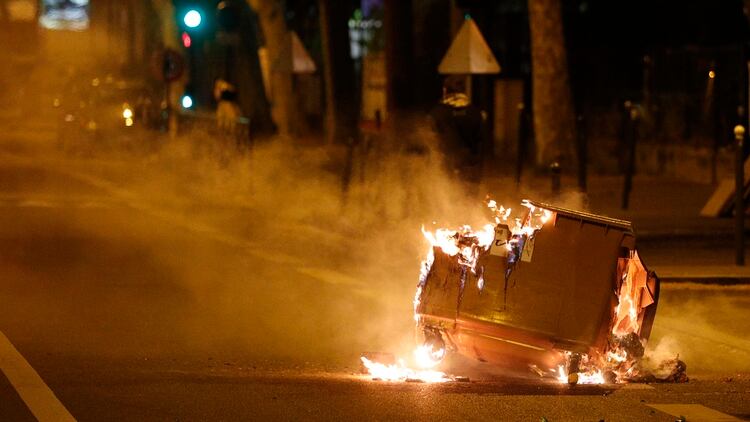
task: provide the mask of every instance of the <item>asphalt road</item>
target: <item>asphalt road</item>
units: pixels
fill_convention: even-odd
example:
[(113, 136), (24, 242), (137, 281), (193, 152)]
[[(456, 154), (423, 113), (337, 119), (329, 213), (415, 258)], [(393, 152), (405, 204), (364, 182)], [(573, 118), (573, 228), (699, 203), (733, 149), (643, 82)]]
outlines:
[[(336, 172), (316, 170), (328, 153), (258, 147), (251, 158), (236, 162), (205, 133), (166, 144), (152, 135), (136, 134), (132, 144), (122, 137), (69, 135), (60, 146), (57, 129), (62, 116), (50, 105), (61, 89), (68, 64), (83, 67), (88, 56), (67, 47), (76, 44), (75, 33), (58, 33), (46, 41), (50, 56), (19, 71), (9, 91), (0, 93), (0, 332), (0, 421), (63, 420), (66, 414), (78, 420), (373, 420), (674, 421), (682, 414), (688, 421), (750, 419), (750, 348), (747, 325), (750, 315), (750, 294), (745, 287), (664, 286), (649, 348), (656, 354), (684, 358), (692, 381), (686, 384), (570, 386), (475, 365), (450, 369), (454, 374), (470, 376), (471, 382), (437, 384), (381, 382), (359, 374), (358, 357), (363, 350), (408, 353), (412, 339), (411, 299), (425, 245), (418, 228), (422, 221), (417, 205), (463, 224), (471, 213), (453, 206), (455, 195), (424, 163), (407, 162), (367, 169), (378, 177), (379, 189), (350, 192), (350, 202), (342, 204)], [(644, 260), (650, 264), (684, 262), (684, 256), (711, 263), (733, 253), (720, 239), (710, 244), (643, 244)], [(656, 211), (665, 193), (657, 189), (636, 208)]]
[[(711, 411), (750, 419), (750, 346), (747, 341), (750, 290), (742, 287), (665, 286), (650, 345), (666, 354), (679, 353), (688, 365), (691, 382), (683, 385), (584, 386), (570, 387), (544, 381), (485, 374), (474, 368), (468, 383), (427, 384), (378, 382), (358, 374), (357, 356), (364, 350), (393, 350), (409, 342), (410, 302), (419, 256), (399, 253), (401, 246), (385, 245), (366, 235), (375, 250), (386, 249), (392, 259), (375, 266), (366, 248), (354, 248), (341, 235), (327, 234), (301, 220), (289, 220), (281, 207), (277, 215), (225, 202), (204, 201), (189, 195), (185, 202), (169, 201), (164, 190), (157, 195), (126, 170), (99, 171), (85, 159), (31, 155), (26, 151), (4, 151), (0, 163), (0, 315), (0, 330), (64, 407), (78, 420), (425, 420), (674, 420), (681, 414), (689, 420), (719, 420)], [(34, 420), (29, 405), (18, 394), (19, 386), (0, 376), (0, 420)], [(379, 233), (380, 237), (410, 239), (412, 235)], [(0, 358), (0, 370), (7, 372), (8, 361)], [(650, 406), (691, 404), (682, 408)]]

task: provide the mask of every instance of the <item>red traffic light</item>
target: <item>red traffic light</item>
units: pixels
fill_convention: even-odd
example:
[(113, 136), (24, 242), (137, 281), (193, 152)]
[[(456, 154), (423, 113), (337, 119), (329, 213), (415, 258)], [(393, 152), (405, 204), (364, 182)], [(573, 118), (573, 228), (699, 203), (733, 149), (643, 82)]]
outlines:
[(192, 44), (192, 40), (190, 36), (187, 32), (183, 32), (181, 36), (182, 42), (184, 47), (186, 48), (190, 48)]

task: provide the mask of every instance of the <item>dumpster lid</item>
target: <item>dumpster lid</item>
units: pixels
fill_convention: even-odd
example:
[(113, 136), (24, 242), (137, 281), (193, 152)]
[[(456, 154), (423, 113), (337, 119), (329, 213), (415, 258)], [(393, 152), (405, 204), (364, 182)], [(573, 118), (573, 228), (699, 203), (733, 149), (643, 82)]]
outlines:
[(630, 231), (633, 231), (632, 223), (630, 221), (622, 220), (581, 211), (574, 210), (539, 202), (528, 200), (522, 201), (533, 206), (555, 212), (566, 216), (581, 219), (593, 223), (619, 228)]

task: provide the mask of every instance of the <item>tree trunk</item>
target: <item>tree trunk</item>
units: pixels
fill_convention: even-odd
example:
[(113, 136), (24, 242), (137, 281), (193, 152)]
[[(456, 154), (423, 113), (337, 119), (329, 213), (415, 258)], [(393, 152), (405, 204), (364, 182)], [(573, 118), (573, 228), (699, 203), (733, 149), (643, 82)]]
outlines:
[(536, 165), (545, 166), (554, 161), (565, 159), (567, 168), (573, 166), (574, 155), (573, 150), (575, 135), (575, 120), (568, 71), (566, 52), (563, 31), (561, 0), (528, 0), (531, 41), (533, 104), (533, 119), (536, 144)]
[(407, 110), (413, 106), (414, 74), (414, 59), (412, 30), (413, 26), (412, 17), (412, 0), (385, 0), (384, 7), (384, 20), (386, 41), (385, 45), (386, 57), (386, 73), (387, 77), (386, 88), (387, 108), (391, 117), (398, 118), (396, 111), (402, 111)]
[(258, 16), (249, 4), (238, 3), (243, 5), (240, 16), (240, 25), (238, 31), (239, 39), (238, 43), (234, 48), (234, 54), (232, 64), (234, 68), (230, 73), (236, 78), (232, 81), (236, 85), (238, 92), (238, 103), (243, 114), (250, 118), (250, 137), (264, 137), (274, 133), (274, 124), (271, 116), (269, 104), (265, 91), (259, 55), (260, 41), (257, 36), (263, 31), (259, 28)]
[(251, 6), (257, 13), (265, 41), (264, 45), (267, 49), (269, 61), (270, 96), (272, 117), (281, 135), (288, 135), (296, 133), (295, 125), (299, 118), (296, 112), (292, 80), (292, 63), (291, 38), (285, 22), (285, 9), (284, 0), (248, 0)]
[(356, 102), (354, 66), (350, 53), (350, 40), (348, 32), (348, 9), (331, 0), (318, 0), (324, 65), (323, 67), (326, 102), (326, 114), (325, 125), (326, 139), (327, 143), (347, 141), (351, 138), (356, 137), (359, 106)]

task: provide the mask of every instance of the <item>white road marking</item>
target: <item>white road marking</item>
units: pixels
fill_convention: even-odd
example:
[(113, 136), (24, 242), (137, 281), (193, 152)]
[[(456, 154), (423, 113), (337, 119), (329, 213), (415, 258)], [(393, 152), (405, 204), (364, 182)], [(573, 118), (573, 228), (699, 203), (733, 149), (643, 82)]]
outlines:
[[(688, 282), (672, 282), (662, 281), (660, 284), (660, 291), (669, 290), (678, 290), (682, 291), (689, 290), (714, 291), (721, 291), (725, 292), (730, 291), (738, 291), (742, 292), (750, 290), (750, 285), (746, 284), (707, 284)], [(658, 272), (657, 275), (661, 276)]]
[(73, 417), (45, 383), (39, 375), (15, 348), (6, 336), (0, 331), (0, 368), (34, 416), (41, 422), (63, 422), (76, 421)]
[(676, 417), (684, 417), (688, 421), (712, 422), (735, 421), (740, 421), (740, 419), (699, 404), (648, 404), (648, 406), (660, 411)]

